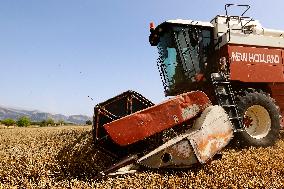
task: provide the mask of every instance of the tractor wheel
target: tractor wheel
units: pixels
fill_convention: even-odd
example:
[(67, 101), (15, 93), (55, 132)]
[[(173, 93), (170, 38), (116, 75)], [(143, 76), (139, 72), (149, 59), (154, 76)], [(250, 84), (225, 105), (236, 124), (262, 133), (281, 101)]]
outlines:
[(243, 96), (238, 96), (238, 101), (237, 103), (240, 115), (243, 119), (244, 131), (237, 133), (237, 138), (242, 146), (261, 146), (265, 147), (273, 145), (278, 138), (279, 134), (280, 127), (279, 112), (277, 107), (271, 99), (271, 98), (261, 93), (255, 92), (247, 93)]

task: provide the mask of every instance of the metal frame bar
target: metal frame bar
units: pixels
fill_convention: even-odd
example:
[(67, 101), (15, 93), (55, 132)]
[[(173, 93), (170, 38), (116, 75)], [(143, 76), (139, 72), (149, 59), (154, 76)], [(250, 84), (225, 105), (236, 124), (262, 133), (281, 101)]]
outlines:
[(228, 9), (226, 9), (232, 6), (242, 7), (246, 7), (246, 10), (240, 15), (242, 16), (250, 9), (250, 5), (238, 4), (225, 4), (225, 8), (226, 16), (228, 16)]

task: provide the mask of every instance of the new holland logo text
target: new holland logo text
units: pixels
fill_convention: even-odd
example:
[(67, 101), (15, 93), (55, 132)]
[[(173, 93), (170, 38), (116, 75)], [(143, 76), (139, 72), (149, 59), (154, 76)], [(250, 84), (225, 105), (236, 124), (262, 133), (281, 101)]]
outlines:
[(260, 63), (280, 63), (280, 59), (279, 55), (267, 54), (262, 54), (248, 53), (232, 52), (232, 56), (231, 57), (232, 61), (239, 62), (243, 62)]

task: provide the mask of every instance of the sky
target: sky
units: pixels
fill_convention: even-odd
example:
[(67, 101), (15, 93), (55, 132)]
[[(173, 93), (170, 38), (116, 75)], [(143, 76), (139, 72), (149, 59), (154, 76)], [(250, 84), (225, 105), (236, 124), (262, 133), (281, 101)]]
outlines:
[(259, 20), (265, 28), (284, 29), (283, 0), (232, 1), (218, 0), (145, 0), (141, 1), (135, 0), (40, 0), (0, 0), (0, 106), (13, 107), (32, 110), (38, 110), (53, 113), (61, 113), (66, 115), (81, 114), (91, 116), (95, 105), (129, 89), (137, 91), (157, 104), (165, 99), (162, 84), (156, 64), (157, 52), (156, 47), (151, 47), (148, 41), (149, 33), (149, 24), (152, 20), (156, 25), (166, 20), (179, 18), (205, 21), (209, 21), (218, 14), (224, 14), (224, 4), (229, 3), (250, 4), (251, 8), (247, 15)]

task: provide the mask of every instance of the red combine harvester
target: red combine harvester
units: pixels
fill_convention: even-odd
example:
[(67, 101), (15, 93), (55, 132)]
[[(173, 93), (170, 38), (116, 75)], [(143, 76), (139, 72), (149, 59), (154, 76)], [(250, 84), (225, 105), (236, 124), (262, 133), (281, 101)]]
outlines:
[(244, 13), (240, 16), (229, 16), (227, 10), (234, 4), (225, 4), (226, 15), (219, 15), (209, 22), (205, 22), (177, 19), (164, 22), (155, 28), (153, 23), (150, 24), (150, 33), (149, 41), (152, 46), (157, 46), (159, 55), (158, 65), (166, 96), (173, 96), (168, 100), (156, 105), (135, 91), (128, 91), (97, 105), (94, 111), (93, 137), (95, 145), (109, 155), (117, 159), (117, 163), (100, 174), (105, 175), (122, 174), (135, 171), (140, 166), (152, 168), (186, 168), (198, 163), (205, 163), (229, 143), (234, 136), (242, 146), (272, 146), (278, 138), (284, 112), (284, 76), (283, 72), (284, 46), (284, 31), (263, 28), (258, 21), (244, 15), (251, 6), (245, 5), (233, 5), (245, 8)]

